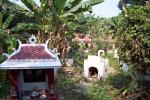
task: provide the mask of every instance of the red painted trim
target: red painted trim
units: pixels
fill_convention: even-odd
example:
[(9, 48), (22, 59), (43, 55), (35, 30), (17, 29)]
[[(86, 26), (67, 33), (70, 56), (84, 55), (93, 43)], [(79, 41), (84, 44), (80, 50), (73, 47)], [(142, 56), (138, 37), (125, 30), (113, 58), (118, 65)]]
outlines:
[[(48, 87), (49, 87), (49, 90), (53, 90), (53, 93), (52, 94), (50, 93), (50, 95), (49, 97), (48, 100), (59, 100), (59, 97), (54, 87), (55, 83), (54, 83), (54, 69), (48, 69), (48, 70), (46, 70), (46, 73), (48, 78)], [(49, 92), (50, 92), (50, 91)]]
[(51, 85), (54, 85), (54, 69), (48, 69), (47, 71), (46, 69), (46, 73), (48, 78), (48, 87), (51, 88)]
[(19, 100), (19, 93), (18, 82), (18, 78), (20, 70), (11, 70), (7, 73), (9, 74), (9, 79), (11, 83), (11, 86), (14, 87), (15, 90), (17, 94), (17, 96), (12, 96), (11, 99), (14, 100)]

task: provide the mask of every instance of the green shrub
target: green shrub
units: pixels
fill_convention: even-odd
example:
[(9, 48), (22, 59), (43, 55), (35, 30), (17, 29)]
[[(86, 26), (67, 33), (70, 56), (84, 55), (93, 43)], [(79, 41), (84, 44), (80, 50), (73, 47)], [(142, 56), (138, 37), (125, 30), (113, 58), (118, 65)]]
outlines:
[(6, 80), (6, 76), (8, 75), (6, 75), (7, 73), (7, 72), (3, 70), (0, 70), (0, 81)]
[(123, 72), (119, 72), (117, 73), (112, 75), (112, 74), (107, 77), (105, 81), (105, 84), (107, 84), (111, 85), (115, 88), (120, 89), (124, 88), (128, 88), (129, 85), (131, 81), (131, 78), (128, 76), (124, 75), (124, 73)]
[(6, 58), (6, 57), (0, 54), (0, 63), (2, 63)]
[(9, 95), (10, 85), (9, 81), (1, 81), (0, 84), (0, 97), (6, 96), (8, 93)]
[(57, 76), (57, 80), (56, 78), (57, 84), (61, 89), (68, 90), (72, 88), (73, 88), (74, 84), (75, 86), (75, 81), (71, 80), (70, 78), (63, 74), (59, 73)]
[(109, 65), (114, 68), (119, 69), (120, 67), (119, 61), (112, 56), (114, 55), (108, 54), (105, 56), (107, 57), (109, 61)]
[(91, 100), (110, 100), (110, 97), (108, 95), (108, 90), (104, 87), (106, 86), (101, 86), (97, 84), (93, 84), (92, 87), (91, 85), (87, 91), (87, 94), (90, 99)]

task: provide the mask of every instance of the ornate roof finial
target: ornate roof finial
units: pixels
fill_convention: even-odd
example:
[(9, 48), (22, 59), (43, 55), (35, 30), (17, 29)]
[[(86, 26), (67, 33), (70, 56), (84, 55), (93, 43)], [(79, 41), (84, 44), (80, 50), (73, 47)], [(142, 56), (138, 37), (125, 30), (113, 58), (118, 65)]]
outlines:
[(17, 40), (17, 41), (19, 44), (20, 46), (22, 43), (18, 38)]
[(32, 34), (30, 37), (31, 38), (27, 38), (29, 39), (29, 43), (31, 44), (35, 44), (37, 41), (35, 35)]
[(46, 44), (47, 46), (50, 40), (49, 38), (46, 42)]

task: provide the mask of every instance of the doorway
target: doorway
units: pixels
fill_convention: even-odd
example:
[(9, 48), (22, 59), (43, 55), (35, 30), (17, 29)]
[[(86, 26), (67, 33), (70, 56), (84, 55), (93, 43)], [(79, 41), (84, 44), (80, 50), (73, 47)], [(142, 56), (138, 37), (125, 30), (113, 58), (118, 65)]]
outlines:
[(45, 71), (40, 69), (41, 70), (33, 69), (28, 69), (26, 70), (22, 70), (21, 74), (21, 78), (20, 76), (21, 80), (20, 85), (22, 86), (21, 89), (21, 91), (32, 91), (34, 87), (37, 87), (39, 89), (47, 89), (48, 87), (47, 78), (47, 74), (46, 76)]
[(92, 78), (97, 78), (98, 74), (98, 72), (97, 68), (93, 67), (90, 67), (89, 70), (89, 77)]

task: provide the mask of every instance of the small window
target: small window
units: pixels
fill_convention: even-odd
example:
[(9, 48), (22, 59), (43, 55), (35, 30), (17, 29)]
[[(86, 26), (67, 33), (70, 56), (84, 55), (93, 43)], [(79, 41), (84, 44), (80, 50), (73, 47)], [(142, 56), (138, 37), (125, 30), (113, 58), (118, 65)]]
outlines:
[(24, 70), (23, 72), (24, 78), (24, 82), (45, 82), (46, 80), (45, 74), (44, 70), (38, 69), (34, 69), (30, 70)]

